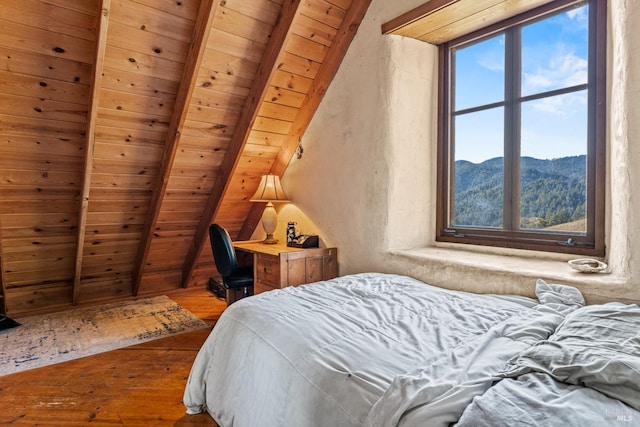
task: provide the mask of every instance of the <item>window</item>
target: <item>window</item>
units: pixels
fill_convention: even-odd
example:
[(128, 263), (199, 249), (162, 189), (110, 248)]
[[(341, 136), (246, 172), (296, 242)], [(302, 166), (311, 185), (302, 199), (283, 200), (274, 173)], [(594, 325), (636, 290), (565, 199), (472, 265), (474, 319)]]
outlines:
[(440, 109), (437, 237), (442, 241), (600, 256), (604, 255), (605, 77), (606, 4), (605, 0), (553, 1), (552, 3), (440, 46)]

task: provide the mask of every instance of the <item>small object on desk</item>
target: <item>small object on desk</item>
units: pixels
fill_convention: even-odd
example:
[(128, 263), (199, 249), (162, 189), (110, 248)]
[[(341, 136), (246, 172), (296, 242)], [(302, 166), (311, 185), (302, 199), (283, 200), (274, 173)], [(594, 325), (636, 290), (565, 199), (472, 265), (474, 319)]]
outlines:
[(287, 246), (292, 246), (296, 237), (296, 232), (295, 225), (296, 227), (296, 222), (288, 222), (287, 229)]
[(319, 248), (319, 235), (301, 235), (294, 240), (293, 247), (304, 248)]

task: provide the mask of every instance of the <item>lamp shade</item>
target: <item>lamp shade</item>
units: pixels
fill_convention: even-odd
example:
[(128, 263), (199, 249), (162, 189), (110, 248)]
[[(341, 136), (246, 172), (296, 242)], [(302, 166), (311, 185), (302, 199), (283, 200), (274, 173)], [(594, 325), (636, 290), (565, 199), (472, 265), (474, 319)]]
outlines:
[(276, 175), (263, 175), (257, 190), (250, 200), (253, 202), (290, 202), (281, 185), (279, 177)]

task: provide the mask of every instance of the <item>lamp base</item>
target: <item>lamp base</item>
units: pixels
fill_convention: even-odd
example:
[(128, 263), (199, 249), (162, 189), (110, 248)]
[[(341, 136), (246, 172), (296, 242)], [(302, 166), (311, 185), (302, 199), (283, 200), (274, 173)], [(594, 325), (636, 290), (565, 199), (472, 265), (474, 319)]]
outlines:
[(266, 206), (262, 218), (262, 223), (264, 230), (266, 234), (266, 239), (262, 242), (265, 244), (275, 244), (279, 241), (272, 236), (275, 231), (277, 226), (277, 213), (271, 201), (269, 201)]
[(265, 239), (262, 243), (265, 244), (277, 244), (278, 242), (278, 240), (273, 237), (273, 234), (267, 234), (266, 238)]

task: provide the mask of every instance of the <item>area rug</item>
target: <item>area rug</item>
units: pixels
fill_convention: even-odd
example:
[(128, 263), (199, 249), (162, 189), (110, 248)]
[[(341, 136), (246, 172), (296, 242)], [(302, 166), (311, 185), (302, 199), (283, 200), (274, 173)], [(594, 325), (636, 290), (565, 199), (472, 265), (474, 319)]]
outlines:
[(92, 307), (77, 308), (61, 312), (16, 319), (22, 325), (17, 327), (0, 332), (0, 376), (87, 356), (129, 346), (164, 337), (208, 327), (206, 323), (166, 296), (156, 297)]

